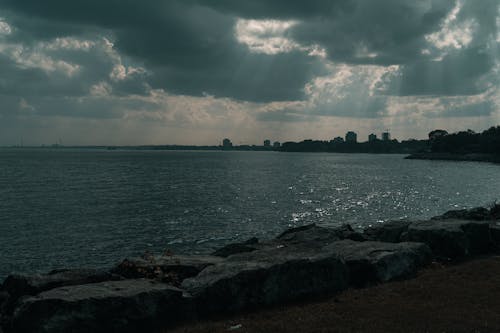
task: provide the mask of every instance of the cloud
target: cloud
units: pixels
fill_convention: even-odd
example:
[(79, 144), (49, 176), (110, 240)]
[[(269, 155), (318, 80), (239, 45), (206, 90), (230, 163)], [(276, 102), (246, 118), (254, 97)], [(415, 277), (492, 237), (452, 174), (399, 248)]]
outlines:
[(383, 82), (379, 85), (379, 91), (384, 94), (404, 96), (411, 95), (473, 95), (482, 93), (492, 86), (492, 82), (487, 80), (481, 80), (490, 73), (494, 66), (495, 61), (489, 53), (487, 49), (473, 48), (467, 48), (469, 49), (451, 52), (439, 60), (426, 60), (413, 63), (403, 66), (400, 71), (388, 73), (389, 78), (384, 78)]
[(352, 125), (362, 121), (368, 123), (405, 123), (403, 116), (416, 122), (435, 117), (468, 119), (477, 116), (498, 119), (498, 95), (500, 50), (498, 46), (500, 11), (498, 0), (434, 0), (412, 1), (390, 0), (313, 0), (309, 1), (219, 0), (120, 1), (0, 0), (0, 97), (3, 128), (7, 117), (11, 120), (32, 117), (52, 119), (62, 117), (91, 120), (153, 122), (173, 128), (195, 129), (201, 133), (204, 129), (242, 132), (244, 126), (267, 126), (277, 131), (280, 122), (303, 134), (300, 124), (318, 123), (318, 119)]

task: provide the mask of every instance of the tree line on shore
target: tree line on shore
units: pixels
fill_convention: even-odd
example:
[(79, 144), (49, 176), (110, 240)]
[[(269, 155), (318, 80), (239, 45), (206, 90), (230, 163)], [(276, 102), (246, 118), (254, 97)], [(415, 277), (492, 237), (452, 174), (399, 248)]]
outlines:
[(500, 126), (495, 127), (492, 127), (480, 133), (476, 133), (472, 130), (462, 131), (455, 133), (442, 135), (435, 138), (430, 138), (430, 152), (437, 153), (473, 154), (475, 153), (484, 154), (491, 154), (500, 155)]
[(407, 154), (422, 153), (426, 152), (435, 153), (472, 154), (476, 153), (500, 155), (500, 126), (496, 126), (479, 133), (469, 130), (449, 134), (443, 130), (435, 130), (429, 133), (429, 139), (425, 140), (416, 140), (412, 139), (399, 142), (398, 140), (377, 140), (366, 142), (343, 142), (315, 140), (306, 140), (299, 142), (286, 142), (277, 150), (288, 152), (325, 152), (348, 153), (392, 153)]

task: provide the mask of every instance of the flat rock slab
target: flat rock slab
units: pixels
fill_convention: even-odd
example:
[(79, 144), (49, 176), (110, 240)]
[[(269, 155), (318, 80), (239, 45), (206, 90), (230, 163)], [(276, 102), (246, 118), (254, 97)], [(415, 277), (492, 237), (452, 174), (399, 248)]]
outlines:
[(493, 243), (497, 250), (500, 249), (500, 222), (495, 222), (491, 224), (490, 225), (490, 233), (492, 240)]
[(48, 332), (52, 333), (75, 332), (145, 332), (160, 325), (167, 325), (179, 319), (183, 313), (184, 300), (182, 296), (182, 291), (172, 286), (144, 279), (126, 280), (57, 288), (23, 300), (15, 311), (13, 321), (13, 332)]
[(394, 243), (398, 243), (402, 241), (402, 235), (406, 233), (409, 226), (411, 222), (406, 220), (398, 220), (394, 221), (390, 221), (374, 225), (364, 230), (364, 235), (366, 239), (374, 241), (387, 242)]
[(213, 256), (223, 257), (227, 257), (231, 255), (240, 253), (251, 252), (259, 249), (259, 240), (256, 238), (252, 238), (244, 242), (232, 243), (227, 245), (217, 250), (212, 253)]
[(225, 261), (208, 267), (197, 276), (184, 281), (182, 285), (193, 297), (199, 313), (205, 315), (223, 312), (233, 312), (243, 309), (252, 308), (322, 295), (334, 293), (346, 289), (348, 285), (348, 271), (344, 263), (338, 258), (329, 254), (283, 246), (279, 248), (261, 250), (230, 256)]
[(139, 258), (127, 259), (118, 265), (113, 271), (115, 273), (127, 278), (140, 278), (159, 279), (163, 281), (175, 284), (180, 284), (186, 278), (195, 276), (208, 266), (221, 262), (222, 258), (214, 256), (199, 256), (177, 255), (169, 256), (152, 257), (148, 259)]
[(485, 221), (476, 221), (453, 219), (439, 220), (421, 221), (413, 222), (408, 228), (408, 241), (422, 242), (428, 245), (436, 257), (456, 259), (466, 256), (488, 253), (492, 246), (489, 222)]
[(7, 277), (3, 284), (2, 289), (10, 294), (11, 298), (15, 300), (20, 297), (26, 295), (35, 295), (41, 292), (64, 286), (87, 284), (120, 279), (119, 277), (108, 272), (91, 269), (70, 269), (64, 270), (54, 271), (48, 274), (28, 275), (11, 275)]
[(349, 239), (359, 241), (365, 240), (362, 235), (353, 230), (351, 226), (347, 224), (334, 228), (318, 226), (313, 224), (287, 230), (277, 237), (276, 236), (275, 242), (294, 243), (302, 244), (319, 245), (345, 239)]
[(432, 256), (431, 251), (427, 245), (420, 243), (412, 243), (408, 242), (396, 243), (389, 243), (368, 241), (364, 242), (357, 242), (349, 240), (343, 240), (331, 244), (325, 247), (322, 251), (335, 254), (344, 260), (349, 269), (351, 284), (355, 286), (363, 286), (369, 284), (405, 278), (414, 276), (418, 269), (430, 263)]

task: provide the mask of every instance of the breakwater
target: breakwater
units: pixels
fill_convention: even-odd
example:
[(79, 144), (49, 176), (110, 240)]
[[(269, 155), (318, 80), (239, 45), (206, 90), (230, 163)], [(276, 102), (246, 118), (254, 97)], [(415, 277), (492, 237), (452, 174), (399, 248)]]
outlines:
[(430, 220), (420, 221), (399, 220), (385, 223), (357, 232), (348, 225), (335, 228), (328, 228), (312, 225), (287, 230), (274, 239), (262, 242), (255, 238), (241, 243), (230, 244), (207, 256), (179, 256), (169, 253), (159, 256), (147, 254), (139, 258), (127, 259), (108, 270), (74, 269), (53, 271), (43, 275), (10, 275), (2, 284), (0, 294), (1, 324), (4, 332), (134, 332), (173, 326), (181, 322), (295, 301), (332, 295), (350, 287), (362, 287), (398, 279), (410, 278), (433, 260), (447, 261), (496, 252), (500, 244), (500, 206), (447, 212)]

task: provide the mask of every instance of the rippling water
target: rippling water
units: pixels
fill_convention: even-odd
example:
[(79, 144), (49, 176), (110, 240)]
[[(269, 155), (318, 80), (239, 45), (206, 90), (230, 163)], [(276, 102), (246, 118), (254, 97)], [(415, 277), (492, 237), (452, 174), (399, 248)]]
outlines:
[(82, 150), (24, 150), (0, 149), (0, 279), (10, 272), (35, 272), (64, 267), (87, 266), (106, 267), (125, 257), (142, 253), (146, 250), (158, 253), (168, 248), (175, 252), (206, 253), (223, 244), (252, 237), (271, 238), (288, 227), (312, 223), (335, 225), (347, 222), (359, 228), (386, 220), (408, 217), (413, 219), (430, 217), (451, 209), (486, 205), (500, 198), (500, 165), (481, 163), (404, 160), (402, 155), (320, 154), (257, 152), (88, 151)]

